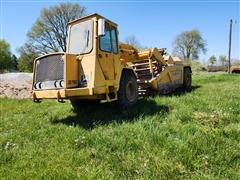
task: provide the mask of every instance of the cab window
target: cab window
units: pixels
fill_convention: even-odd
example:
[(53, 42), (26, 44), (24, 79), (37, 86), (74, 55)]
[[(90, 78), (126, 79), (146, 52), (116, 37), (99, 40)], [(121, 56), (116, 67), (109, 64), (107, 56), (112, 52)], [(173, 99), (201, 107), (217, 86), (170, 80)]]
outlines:
[(68, 53), (73, 54), (81, 54), (90, 53), (92, 49), (93, 35), (92, 37), (93, 27), (93, 22), (92, 20), (88, 20), (70, 26), (69, 37)]
[(118, 52), (117, 37), (117, 35), (116, 28), (112, 27), (111, 33), (112, 45), (113, 53), (117, 54)]
[(107, 23), (105, 23), (105, 35), (101, 36), (100, 37), (100, 49), (103, 51), (111, 52), (112, 51), (111, 44), (111, 34), (110, 36), (111, 32), (110, 25)]

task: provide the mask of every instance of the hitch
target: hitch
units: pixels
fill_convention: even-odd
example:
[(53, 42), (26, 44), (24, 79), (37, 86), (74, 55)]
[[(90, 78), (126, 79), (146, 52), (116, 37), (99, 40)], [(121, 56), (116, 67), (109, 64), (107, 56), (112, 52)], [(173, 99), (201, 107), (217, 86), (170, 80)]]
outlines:
[(37, 98), (35, 92), (33, 92), (33, 102), (37, 103), (41, 103), (41, 100)]
[(62, 97), (61, 99), (60, 93), (58, 90), (57, 95), (57, 99), (59, 103), (65, 103), (65, 101), (64, 101)]
[(58, 99), (58, 102), (60, 103), (64, 103), (66, 102), (62, 99)]
[(41, 103), (41, 100), (39, 99), (33, 99), (34, 103)]

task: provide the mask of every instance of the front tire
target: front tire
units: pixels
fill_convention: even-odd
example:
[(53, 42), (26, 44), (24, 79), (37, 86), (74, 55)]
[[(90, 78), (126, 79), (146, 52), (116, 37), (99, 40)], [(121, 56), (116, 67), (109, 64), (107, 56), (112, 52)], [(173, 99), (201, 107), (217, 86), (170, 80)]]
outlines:
[(138, 86), (136, 78), (132, 71), (123, 71), (120, 83), (120, 87), (118, 93), (118, 99), (119, 103), (123, 108), (127, 108), (134, 105), (137, 102), (138, 98)]

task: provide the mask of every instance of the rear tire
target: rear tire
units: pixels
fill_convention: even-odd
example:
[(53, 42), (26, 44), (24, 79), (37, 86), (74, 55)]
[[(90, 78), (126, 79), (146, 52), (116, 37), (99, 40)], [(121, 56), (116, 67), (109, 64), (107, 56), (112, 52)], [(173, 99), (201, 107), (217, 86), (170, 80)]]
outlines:
[(184, 87), (186, 91), (191, 91), (192, 85), (192, 73), (190, 68), (185, 68), (184, 71), (183, 88)]
[(123, 71), (121, 78), (119, 91), (118, 92), (118, 99), (119, 103), (122, 107), (123, 108), (127, 108), (134, 105), (137, 102), (138, 98), (138, 86), (136, 78), (132, 71)]

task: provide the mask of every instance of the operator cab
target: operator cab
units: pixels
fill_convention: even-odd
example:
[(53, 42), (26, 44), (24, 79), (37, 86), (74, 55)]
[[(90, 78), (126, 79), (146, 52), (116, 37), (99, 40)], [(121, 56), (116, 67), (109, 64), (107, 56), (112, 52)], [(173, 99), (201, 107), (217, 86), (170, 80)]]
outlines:
[[(124, 67), (121, 63), (119, 56), (119, 50), (118, 37), (117, 24), (97, 14), (92, 14), (68, 23), (68, 34), (66, 52), (53, 53), (42, 56), (35, 60), (33, 72), (34, 76), (33, 81), (33, 93), (34, 99), (55, 98), (90, 98), (85, 96), (91, 96), (91, 98), (98, 98), (103, 96), (103, 99), (107, 99), (107, 101), (116, 100), (117, 96), (116, 94), (119, 88), (120, 84), (119, 84), (122, 72)], [(110, 99), (108, 94), (114, 94)]]

